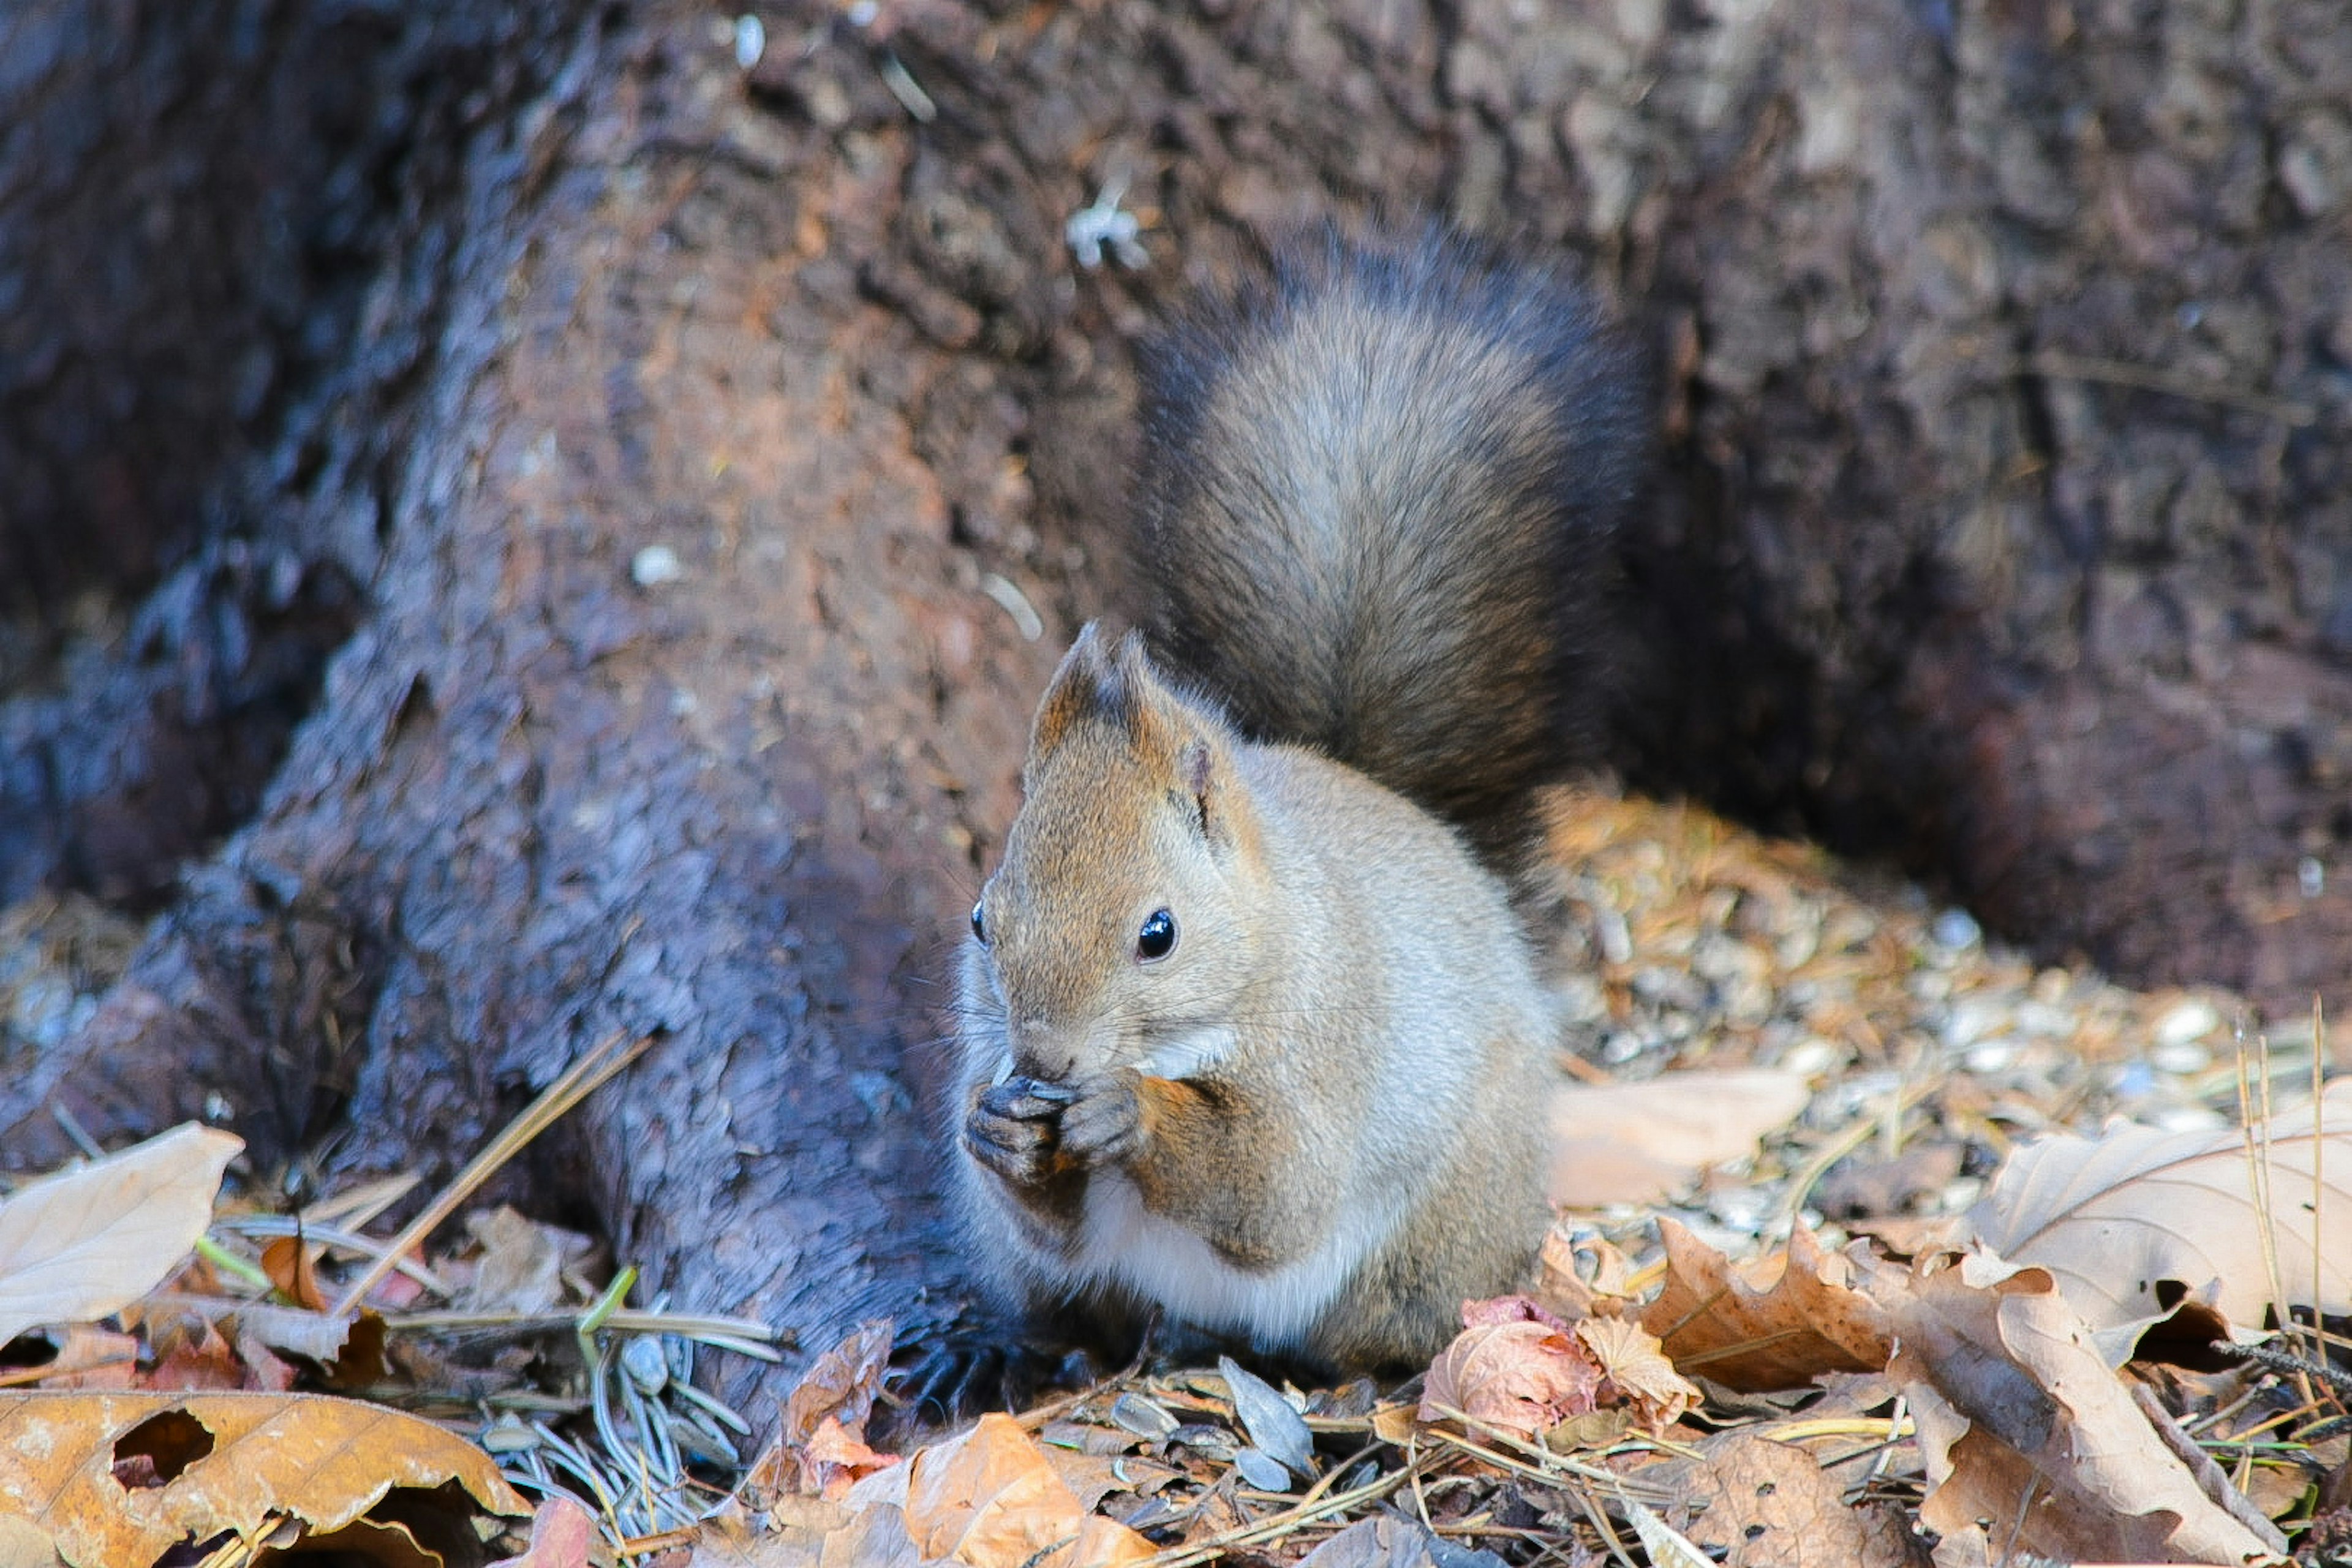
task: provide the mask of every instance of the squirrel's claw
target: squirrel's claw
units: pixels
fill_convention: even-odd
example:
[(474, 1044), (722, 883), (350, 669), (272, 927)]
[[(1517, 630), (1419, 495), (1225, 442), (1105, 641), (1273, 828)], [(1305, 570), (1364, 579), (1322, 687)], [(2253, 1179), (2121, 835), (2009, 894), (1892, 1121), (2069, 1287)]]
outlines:
[(984, 1100), (969, 1112), (961, 1131), (965, 1148), (974, 1160), (1003, 1180), (1017, 1185), (1033, 1185), (1044, 1180), (1054, 1152), (1057, 1134), (1052, 1122), (1003, 1115)]
[(1062, 1111), (1059, 1126), (1059, 1147), (1065, 1156), (1089, 1164), (1116, 1162), (1135, 1151), (1142, 1130), (1136, 1076), (1124, 1074), (1078, 1084), (1076, 1095)]
[(900, 1415), (888, 1425), (922, 1428), (950, 1425), (992, 1410), (1020, 1410), (1046, 1389), (1091, 1382), (1099, 1369), (1083, 1352), (1041, 1346), (1005, 1335), (966, 1331), (951, 1333), (913, 1351), (887, 1374), (887, 1391)]

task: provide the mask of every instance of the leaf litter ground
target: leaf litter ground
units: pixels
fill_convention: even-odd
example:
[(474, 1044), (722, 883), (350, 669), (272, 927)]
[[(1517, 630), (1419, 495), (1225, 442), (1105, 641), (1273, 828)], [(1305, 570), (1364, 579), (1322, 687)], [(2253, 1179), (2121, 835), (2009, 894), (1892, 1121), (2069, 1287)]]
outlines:
[[(1463, 1339), (1411, 1384), (1276, 1390), (1245, 1368), (1139, 1367), (1038, 1407), (883, 1454), (867, 1442), (887, 1394), (888, 1329), (874, 1324), (814, 1359), (784, 1412), (727, 1412), (693, 1384), (698, 1357), (769, 1353), (760, 1325), (629, 1305), (634, 1277), (590, 1242), (449, 1188), (397, 1237), (375, 1234), (410, 1193), (397, 1184), (337, 1194), (296, 1215), (232, 1197), (163, 1286), (130, 1279), (107, 1322), (58, 1323), (16, 1342), (8, 1384), (90, 1401), (203, 1392), (400, 1409), (495, 1462), (541, 1510), (531, 1534), (456, 1462), (387, 1496), (439, 1498), (439, 1527), (316, 1498), (256, 1452), (245, 1513), (189, 1524), (186, 1562), (254, 1562), (325, 1532), (365, 1561), (569, 1563), (612, 1556), (670, 1563), (1880, 1563), (2053, 1558), (2254, 1562), (2293, 1544), (2310, 1561), (2352, 1533), (2339, 1341), (2293, 1331), (2247, 1357), (2208, 1348), (2289, 1318), (2340, 1320), (2352, 1242), (2352, 1104), (2311, 1102), (2327, 1059), (2320, 1020), (2261, 1020), (2220, 991), (2137, 992), (1990, 944), (1964, 912), (1689, 808), (1589, 795), (1560, 800), (1552, 832), (1562, 1042), (1553, 1184), (1563, 1209), (1533, 1296), (1471, 1307)], [(41, 899), (0, 917), (0, 1021), (10, 1052), (53, 1043), (120, 968), (131, 934), (95, 905)], [(152, 1501), (179, 1496), (121, 1420), (84, 1403), (94, 1458), (71, 1474)], [(630, 1054), (614, 1041), (475, 1163), (487, 1173)], [(14, 1477), (20, 1499), (73, 1477)]]

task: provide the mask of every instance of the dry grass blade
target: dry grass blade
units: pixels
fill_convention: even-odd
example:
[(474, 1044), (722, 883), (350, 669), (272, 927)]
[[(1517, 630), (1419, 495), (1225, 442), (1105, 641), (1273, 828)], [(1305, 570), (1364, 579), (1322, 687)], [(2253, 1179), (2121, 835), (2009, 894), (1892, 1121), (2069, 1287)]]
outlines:
[(331, 1310), (334, 1316), (349, 1314), (381, 1280), (475, 1191), (541, 1131), (635, 1059), (652, 1044), (652, 1036), (643, 1037), (625, 1045), (625, 1035), (615, 1032), (583, 1055), (491, 1141), (389, 1245), (376, 1261), (345, 1290)]

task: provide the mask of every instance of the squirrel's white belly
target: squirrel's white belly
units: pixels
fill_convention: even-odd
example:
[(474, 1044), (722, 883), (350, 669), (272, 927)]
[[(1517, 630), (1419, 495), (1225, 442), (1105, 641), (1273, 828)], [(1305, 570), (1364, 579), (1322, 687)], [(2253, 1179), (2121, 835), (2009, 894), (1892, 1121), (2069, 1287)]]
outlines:
[(1147, 1210), (1135, 1185), (1121, 1175), (1099, 1173), (1089, 1187), (1078, 1255), (1070, 1272), (1080, 1281), (1115, 1281), (1186, 1321), (1212, 1331), (1245, 1333), (1261, 1350), (1291, 1349), (1304, 1339), (1356, 1269), (1393, 1226), (1395, 1217), (1377, 1205), (1361, 1205), (1311, 1253), (1268, 1271), (1249, 1271), (1223, 1260), (1198, 1233)]

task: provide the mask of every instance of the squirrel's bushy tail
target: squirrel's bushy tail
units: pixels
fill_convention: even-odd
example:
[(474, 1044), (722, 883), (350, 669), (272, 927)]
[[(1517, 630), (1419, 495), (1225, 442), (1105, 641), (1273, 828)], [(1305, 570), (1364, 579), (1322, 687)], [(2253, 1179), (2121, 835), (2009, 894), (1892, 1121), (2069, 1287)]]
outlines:
[(1435, 229), (1405, 239), (1358, 244), (1334, 236), (1292, 251), (1269, 279), (1199, 309), (1149, 355), (1138, 550), (1156, 595), (1150, 639), (1162, 658), (1224, 700), (1252, 735), (1313, 745), (1454, 822), (1498, 863), (1516, 855), (1532, 791), (1589, 758), (1608, 678), (1613, 542), (1647, 463), (1647, 391), (1638, 361), (1590, 295), (1564, 278)]

